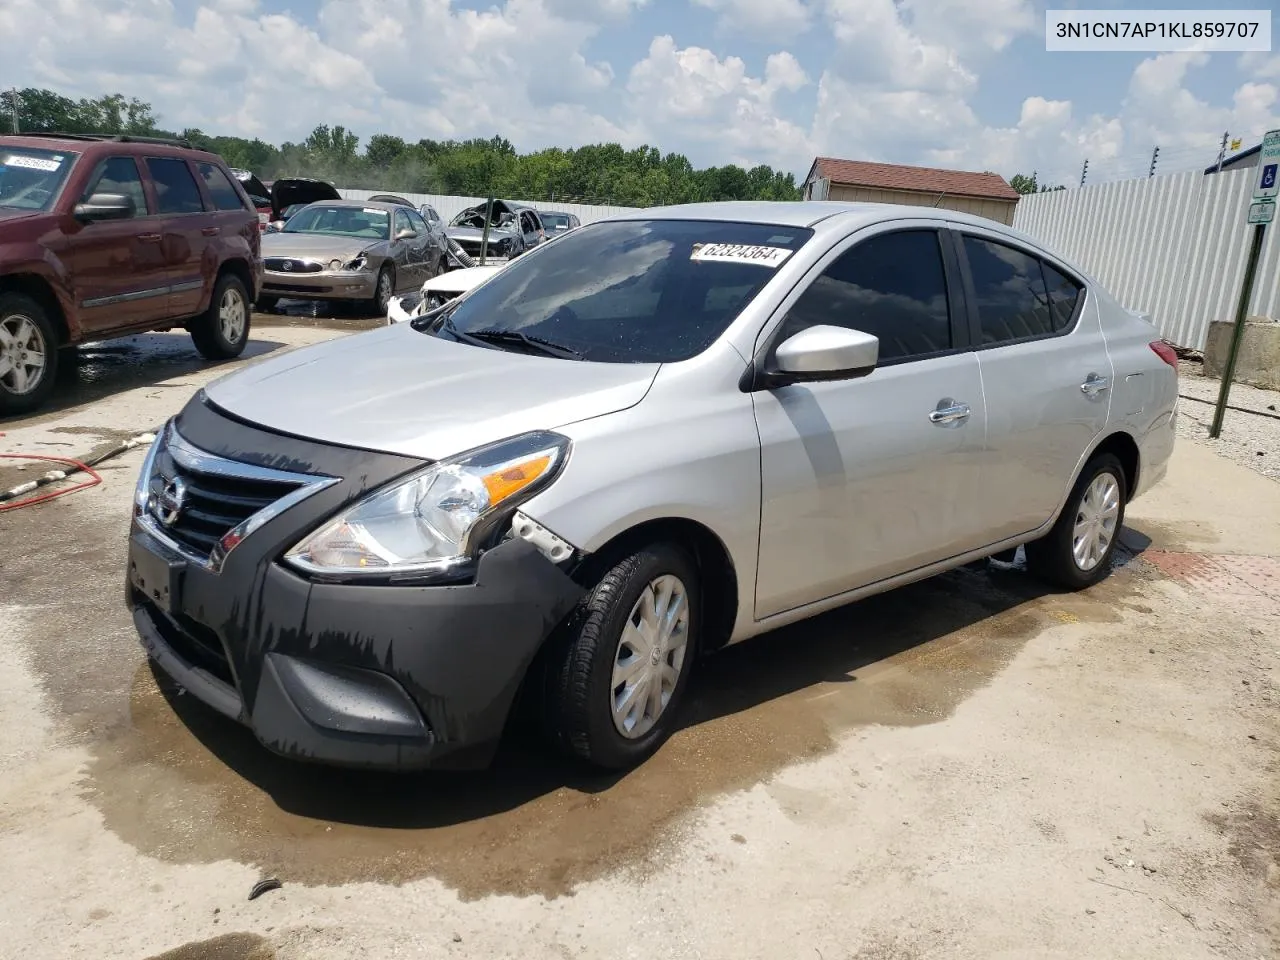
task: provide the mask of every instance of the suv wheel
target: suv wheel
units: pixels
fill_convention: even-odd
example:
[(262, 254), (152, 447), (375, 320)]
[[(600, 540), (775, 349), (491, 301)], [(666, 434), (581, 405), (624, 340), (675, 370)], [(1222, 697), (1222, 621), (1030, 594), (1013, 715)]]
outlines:
[(388, 310), (389, 301), (394, 291), (395, 285), (393, 269), (389, 266), (384, 266), (380, 270), (376, 280), (374, 296), (370, 302), (370, 309), (379, 316), (385, 317)]
[(208, 360), (223, 360), (235, 358), (242, 353), (247, 342), (250, 328), (250, 314), (249, 297), (244, 284), (235, 274), (228, 273), (221, 276), (215, 286), (208, 310), (191, 322), (190, 331), (197, 350)]
[(39, 303), (24, 294), (0, 293), (0, 414), (9, 415), (23, 413), (38, 408), (53, 390), (58, 362), (57, 337), (46, 311)]
[(575, 611), (553, 649), (547, 676), (546, 721), (549, 733), (565, 752), (608, 770), (633, 767), (652, 755), (675, 729), (697, 650), (700, 598), (697, 568), (686, 552), (673, 544), (656, 544), (634, 553), (608, 571)]
[(1124, 518), (1127, 489), (1125, 472), (1118, 458), (1108, 453), (1097, 455), (1086, 464), (1053, 528), (1044, 538), (1025, 545), (1027, 567), (1033, 574), (1050, 583), (1071, 590), (1083, 589), (1098, 582), (1107, 575)]

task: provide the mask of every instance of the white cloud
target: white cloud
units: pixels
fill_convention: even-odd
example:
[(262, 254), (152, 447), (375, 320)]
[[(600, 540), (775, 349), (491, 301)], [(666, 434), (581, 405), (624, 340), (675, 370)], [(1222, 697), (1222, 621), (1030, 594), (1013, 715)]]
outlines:
[(800, 0), (692, 0), (697, 5), (717, 12), (717, 29), (726, 34), (737, 33), (767, 41), (787, 41), (808, 29), (810, 24), (810, 9)]
[(700, 47), (679, 48), (671, 36), (654, 37), (646, 57), (632, 67), (627, 86), (632, 108), (641, 127), (652, 134), (648, 141), (654, 142), (664, 134), (678, 133), (681, 141), (720, 145), (720, 163), (738, 162), (750, 165), (752, 156), (793, 169), (803, 166), (809, 153), (808, 138), (803, 128), (779, 114), (774, 100), (780, 91), (796, 92), (810, 82), (794, 56), (786, 52), (775, 53), (767, 59), (763, 78), (749, 76), (744, 60), (731, 56), (721, 59), (711, 51)]
[(902, 0), (901, 7), (916, 34), (927, 41), (946, 44), (966, 56), (1004, 50), (1019, 34), (1031, 34), (1043, 29), (1033, 2), (1027, 0)]

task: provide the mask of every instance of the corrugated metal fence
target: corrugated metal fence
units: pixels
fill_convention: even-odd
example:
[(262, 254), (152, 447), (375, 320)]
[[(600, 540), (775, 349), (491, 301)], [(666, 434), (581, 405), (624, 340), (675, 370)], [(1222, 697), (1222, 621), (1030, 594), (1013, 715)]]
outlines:
[[(363, 200), (380, 193), (389, 193), (410, 201), (417, 206), (428, 203), (447, 221), (463, 209), (485, 202), (486, 198), (408, 193), (394, 191), (364, 190), (340, 188), (339, 193), (344, 199)], [(524, 201), (534, 208), (576, 214), (583, 224), (635, 209), (622, 206), (595, 205), (548, 200), (544, 201)], [(519, 200), (518, 196), (503, 199)]]
[[(1245, 222), (1256, 170), (1242, 170), (1205, 175), (1197, 171), (1024, 196), (1016, 206), (1014, 226), (1071, 259), (1098, 278), (1125, 306), (1150, 314), (1165, 338), (1181, 346), (1203, 349), (1210, 321), (1232, 320), (1241, 285), (1252, 228)], [(1280, 222), (1268, 229), (1249, 314), (1280, 317)]]

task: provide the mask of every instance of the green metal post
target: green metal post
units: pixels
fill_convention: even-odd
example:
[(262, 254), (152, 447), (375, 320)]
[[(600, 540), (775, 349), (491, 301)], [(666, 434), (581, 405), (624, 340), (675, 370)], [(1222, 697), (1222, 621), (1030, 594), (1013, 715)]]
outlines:
[(1251, 300), (1255, 277), (1265, 234), (1265, 223), (1255, 224), (1253, 237), (1235, 318), (1235, 322), (1227, 360), (1223, 373), (1217, 402), (1209, 436), (1214, 439), (1218, 438), (1222, 427), (1240, 346), (1242, 341), (1249, 304)]

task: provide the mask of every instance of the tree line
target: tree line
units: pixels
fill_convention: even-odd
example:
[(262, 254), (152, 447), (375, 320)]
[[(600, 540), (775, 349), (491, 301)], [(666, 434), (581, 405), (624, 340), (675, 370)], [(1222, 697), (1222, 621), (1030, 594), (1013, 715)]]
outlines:
[[(19, 130), (179, 137), (219, 153), (230, 166), (251, 170), (266, 181), (284, 176), (317, 177), (348, 188), (537, 200), (559, 199), (636, 206), (722, 200), (796, 200), (802, 195), (793, 175), (762, 165), (747, 169), (733, 164), (696, 170), (686, 156), (647, 145), (629, 150), (614, 142), (571, 148), (550, 148), (522, 154), (503, 136), (462, 140), (409, 140), (382, 133), (371, 135), (362, 150), (359, 136), (341, 126), (318, 125), (303, 142), (276, 145), (263, 140), (208, 134), (196, 127), (175, 131), (162, 129), (150, 103), (118, 94), (75, 100), (45, 89), (28, 88), (16, 93)], [(0, 130), (14, 114), (13, 94), (0, 93)]]

